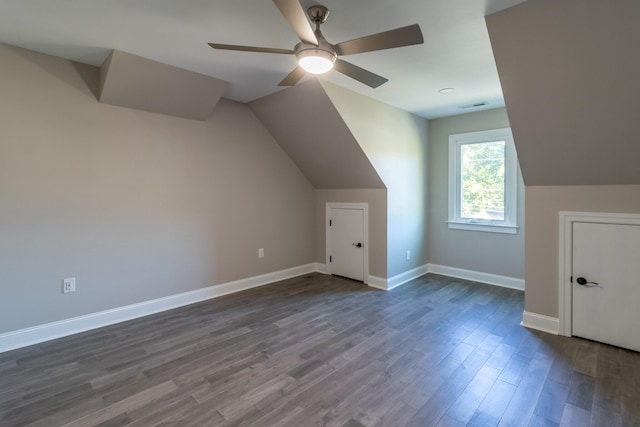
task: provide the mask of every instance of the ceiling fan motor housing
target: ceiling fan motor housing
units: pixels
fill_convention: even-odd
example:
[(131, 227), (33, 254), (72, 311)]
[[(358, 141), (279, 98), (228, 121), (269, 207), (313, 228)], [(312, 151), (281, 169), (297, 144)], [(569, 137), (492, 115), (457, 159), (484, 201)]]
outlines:
[(328, 8), (324, 6), (320, 5), (313, 5), (307, 9), (307, 13), (312, 22), (319, 24), (325, 23), (328, 17), (330, 12)]
[(318, 56), (322, 56), (333, 61), (337, 58), (337, 54), (333, 45), (328, 42), (321, 36), (318, 39), (318, 45), (309, 44), (302, 42), (298, 43), (294, 48), (294, 53), (299, 60), (302, 57), (313, 55)]

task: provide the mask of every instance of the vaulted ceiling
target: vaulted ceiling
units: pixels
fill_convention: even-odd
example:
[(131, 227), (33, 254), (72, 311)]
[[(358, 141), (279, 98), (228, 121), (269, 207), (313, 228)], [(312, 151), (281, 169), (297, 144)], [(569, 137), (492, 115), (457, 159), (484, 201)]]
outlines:
[[(249, 102), (280, 90), (277, 84), (296, 65), (294, 56), (213, 50), (206, 43), (211, 42), (264, 46), (290, 49), (298, 40), (272, 1), (204, 0), (185, 1), (169, 0), (108, 0), (67, 0), (61, 3), (42, 0), (4, 0), (0, 6), (0, 41), (9, 44), (100, 67), (113, 49), (220, 79), (229, 82), (224, 97), (243, 102)], [(333, 71), (321, 78), (340, 86), (427, 118), (432, 118), (469, 112), (459, 107), (486, 103), (475, 110), (502, 107), (504, 103), (484, 19), (485, 15), (521, 3), (525, 0), (397, 0), (320, 0), (332, 11), (322, 31), (329, 41), (335, 43), (415, 23), (421, 26), (425, 41), (423, 45), (352, 55), (346, 58), (352, 63), (388, 78), (389, 82), (374, 90)], [(448, 87), (455, 88), (453, 93), (442, 95), (437, 90)], [(316, 2), (312, 0), (300, 0), (305, 9)]]
[(346, 123), (319, 82), (312, 80), (300, 84), (288, 90), (279, 92), (250, 103), (252, 109), (289, 156), (317, 189), (338, 188), (385, 188), (384, 184)]

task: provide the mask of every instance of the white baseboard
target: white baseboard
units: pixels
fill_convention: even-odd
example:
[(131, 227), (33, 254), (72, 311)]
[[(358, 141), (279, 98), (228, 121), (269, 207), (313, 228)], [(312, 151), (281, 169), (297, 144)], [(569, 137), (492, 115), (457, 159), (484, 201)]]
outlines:
[(59, 321), (0, 334), (0, 353), (11, 350), (90, 330), (145, 316), (245, 290), (317, 271), (320, 265), (312, 263), (301, 266), (261, 275), (161, 298)]
[(428, 273), (428, 265), (424, 265), (414, 269), (404, 272), (390, 278), (386, 279), (370, 275), (369, 276), (368, 285), (375, 288), (385, 290), (391, 290), (425, 274)]
[(433, 264), (428, 264), (428, 272), (447, 276), (484, 283), (513, 289), (521, 290), (525, 290), (525, 283), (524, 279), (515, 278), (511, 277), (492, 274), (439, 265)]
[(559, 319), (557, 318), (539, 314), (525, 311), (523, 313), (523, 319), (521, 325), (528, 328), (537, 330), (557, 335), (559, 334)]
[(388, 290), (387, 285), (387, 279), (382, 278), (375, 276), (369, 275), (368, 278), (367, 285), (374, 288), (384, 290)]
[(445, 266), (433, 264), (427, 264), (387, 279), (369, 275), (369, 280), (367, 284), (372, 287), (385, 290), (391, 290), (425, 274), (430, 273), (439, 274), (451, 277), (474, 281), (503, 287), (520, 290), (524, 290), (524, 280), (516, 278), (509, 277)]
[(328, 274), (327, 265), (324, 263), (315, 263), (315, 271), (324, 274)]
[(394, 276), (388, 279), (387, 284), (387, 290), (393, 289), (409, 282), (412, 280), (424, 275), (429, 272), (429, 268), (428, 263), (424, 265), (402, 273)]

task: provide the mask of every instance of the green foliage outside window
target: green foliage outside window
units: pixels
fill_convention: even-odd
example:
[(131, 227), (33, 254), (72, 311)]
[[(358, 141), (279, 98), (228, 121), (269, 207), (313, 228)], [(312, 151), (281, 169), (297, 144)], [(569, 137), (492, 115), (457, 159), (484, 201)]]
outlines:
[(505, 190), (505, 141), (488, 142), (464, 144), (460, 146), (462, 157), (461, 171), (462, 175), (461, 202), (461, 217), (473, 219), (504, 220)]

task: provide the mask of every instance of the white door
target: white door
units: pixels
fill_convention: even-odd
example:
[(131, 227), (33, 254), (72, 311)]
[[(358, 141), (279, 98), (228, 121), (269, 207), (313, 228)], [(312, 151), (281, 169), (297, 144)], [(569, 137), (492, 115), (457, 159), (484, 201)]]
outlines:
[(573, 227), (572, 312), (572, 331), (574, 335), (622, 347), (640, 351), (640, 334), (637, 329), (640, 325), (640, 225), (588, 223), (574, 222)]
[(331, 246), (328, 248), (329, 262), (328, 270), (332, 274), (341, 276), (361, 281), (364, 281), (365, 227), (364, 209), (338, 208), (331, 208), (329, 217), (328, 244)]

